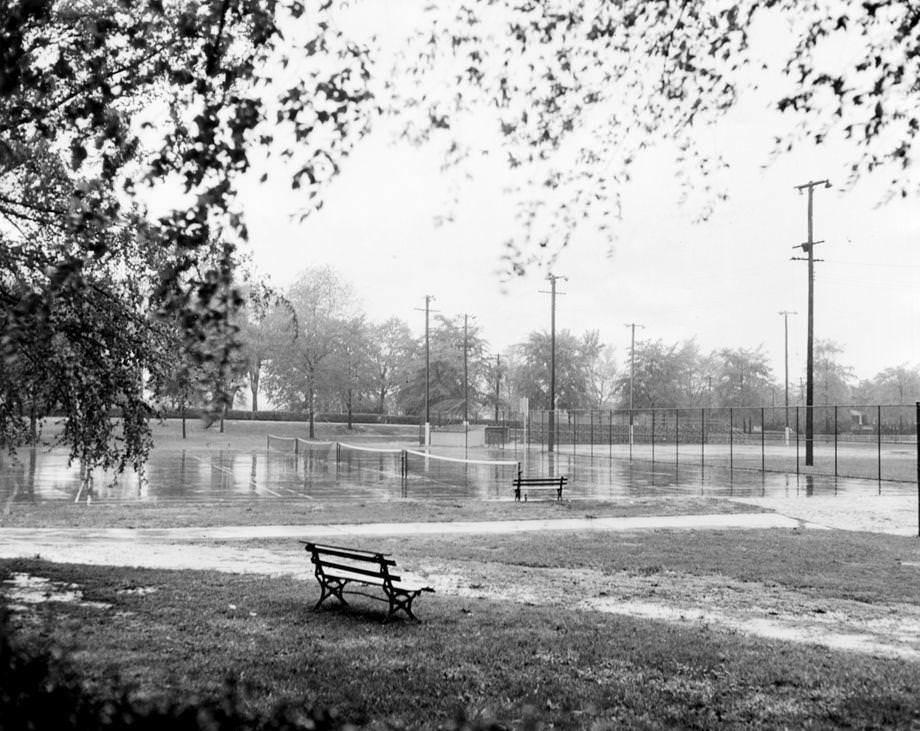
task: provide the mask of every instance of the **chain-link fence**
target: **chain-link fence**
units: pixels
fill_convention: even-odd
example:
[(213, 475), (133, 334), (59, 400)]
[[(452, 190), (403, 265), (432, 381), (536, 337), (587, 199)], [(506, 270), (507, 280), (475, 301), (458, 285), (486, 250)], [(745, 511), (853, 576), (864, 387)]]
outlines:
[(918, 405), (906, 405), (832, 405), (801, 407), (670, 408), (621, 410), (531, 411), (523, 424), (512, 429), (511, 439), (535, 448), (595, 456), (607, 453), (610, 457), (741, 469), (915, 482), (918, 478)]

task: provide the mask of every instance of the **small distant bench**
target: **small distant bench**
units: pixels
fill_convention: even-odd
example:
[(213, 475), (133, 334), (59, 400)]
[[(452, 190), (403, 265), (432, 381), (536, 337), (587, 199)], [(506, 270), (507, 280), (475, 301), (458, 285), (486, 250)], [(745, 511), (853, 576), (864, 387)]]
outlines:
[(556, 492), (556, 500), (561, 501), (564, 487), (567, 483), (567, 477), (564, 475), (556, 477), (523, 477), (519, 471), (517, 475), (513, 480), (514, 496), (516, 501), (521, 501), (522, 488), (526, 488), (527, 492), (524, 492), (524, 499), (526, 502), (529, 490), (554, 489)]
[[(386, 554), (351, 548), (300, 541), (310, 555), (310, 560), (315, 568), (314, 572), (321, 589), (321, 597), (314, 607), (314, 611), (329, 597), (334, 596), (347, 606), (343, 593), (359, 594), (369, 598), (388, 602), (387, 622), (397, 611), (402, 611), (410, 618), (417, 619), (412, 611), (412, 601), (423, 592), (435, 592), (432, 587), (415, 587), (402, 584), (399, 576), (392, 573), (397, 563)], [(352, 583), (381, 587), (386, 597), (345, 588)]]

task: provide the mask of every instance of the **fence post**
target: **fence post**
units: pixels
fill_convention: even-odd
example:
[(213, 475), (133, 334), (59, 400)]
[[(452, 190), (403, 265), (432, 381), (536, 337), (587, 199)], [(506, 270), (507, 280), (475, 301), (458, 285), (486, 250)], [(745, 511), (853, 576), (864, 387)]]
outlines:
[(654, 463), (655, 455), (655, 416), (656, 412), (653, 408), (651, 411), (652, 420), (651, 423), (651, 457), (652, 463)]
[(761, 436), (762, 468), (762, 472), (765, 472), (765, 411), (764, 407), (761, 407)]
[(834, 476), (838, 477), (838, 405), (834, 405)]
[(701, 408), (700, 413), (701, 417), (700, 421), (701, 441), (701, 470), (704, 466), (705, 460), (705, 408)]
[(733, 407), (729, 407), (729, 453), (730, 471), (733, 471)]
[[(882, 422), (881, 419), (881, 405), (877, 405), (877, 448), (878, 470), (878, 479), (881, 483), (882, 477), (881, 442), (882, 444), (881, 433)], [(879, 485), (879, 493), (881, 490), (881, 485)]]
[(590, 424), (590, 438), (591, 442), (590, 453), (593, 459), (594, 451), (593, 449), (594, 445), (594, 422), (593, 415), (594, 411), (592, 408), (589, 412)]
[(612, 459), (612, 448), (613, 416), (613, 411), (611, 408), (608, 412), (608, 446), (609, 458)]
[(675, 468), (677, 468), (679, 464), (679, 409), (675, 408)]
[(632, 423), (633, 417), (632, 408), (629, 411), (629, 433), (627, 436), (627, 440), (629, 443), (629, 461), (632, 462)]
[(795, 411), (796, 439), (796, 473), (798, 477), (800, 470), (799, 433), (800, 426), (799, 417), (799, 406), (795, 406)]
[(577, 427), (578, 412), (577, 411), (573, 413), (572, 420), (572, 453), (574, 458), (576, 455), (576, 446), (578, 434)]
[(918, 497), (918, 537), (920, 537), (920, 400), (915, 405), (915, 430), (917, 454), (917, 475)]

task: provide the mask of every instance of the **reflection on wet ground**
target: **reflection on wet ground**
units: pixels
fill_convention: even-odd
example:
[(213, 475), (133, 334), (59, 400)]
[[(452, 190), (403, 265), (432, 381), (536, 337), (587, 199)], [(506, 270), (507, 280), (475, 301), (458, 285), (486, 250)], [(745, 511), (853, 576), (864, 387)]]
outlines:
[(469, 464), (412, 456), (404, 463), (399, 451), (371, 451), (338, 455), (335, 445), (298, 454), (262, 451), (157, 450), (153, 453), (143, 476), (130, 472), (114, 477), (97, 471), (91, 496), (81, 489), (79, 465), (68, 465), (66, 453), (24, 450), (17, 463), (0, 465), (0, 500), (71, 500), (75, 499), (145, 501), (178, 500), (185, 501), (254, 498), (369, 501), (399, 499), (512, 499), (511, 481), (519, 462), (525, 475), (568, 475), (567, 496), (573, 499), (672, 496), (743, 497), (798, 497), (839, 495), (914, 495), (917, 485), (909, 483), (709, 467), (584, 454), (551, 454), (537, 451), (479, 450), (473, 458), (512, 461), (508, 464)]

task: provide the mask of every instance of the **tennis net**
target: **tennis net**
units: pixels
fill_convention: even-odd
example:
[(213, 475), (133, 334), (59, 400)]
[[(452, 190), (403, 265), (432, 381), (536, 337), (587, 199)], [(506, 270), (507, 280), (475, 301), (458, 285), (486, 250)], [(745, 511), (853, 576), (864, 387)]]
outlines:
[(365, 478), (369, 475), (373, 475), (380, 479), (403, 478), (405, 471), (405, 450), (398, 448), (380, 448), (354, 445), (336, 442), (336, 457), (337, 467), (340, 473), (354, 473)]
[(267, 449), (269, 452), (273, 451), (291, 454), (296, 454), (297, 448), (297, 439), (293, 437), (278, 436), (269, 434), (267, 437)]
[(512, 481), (520, 471), (520, 463), (512, 460), (482, 460), (466, 459), (432, 454), (414, 450), (405, 450), (405, 475), (409, 478), (437, 484), (471, 488), (481, 488), (490, 492), (505, 485), (510, 488)]
[(309, 455), (317, 457), (328, 457), (335, 443), (331, 441), (322, 441), (302, 439), (298, 437), (296, 440), (295, 450), (297, 454), (304, 455)]

